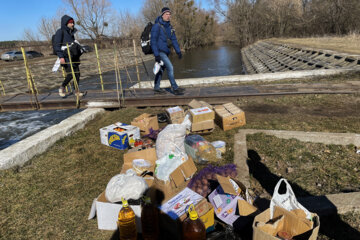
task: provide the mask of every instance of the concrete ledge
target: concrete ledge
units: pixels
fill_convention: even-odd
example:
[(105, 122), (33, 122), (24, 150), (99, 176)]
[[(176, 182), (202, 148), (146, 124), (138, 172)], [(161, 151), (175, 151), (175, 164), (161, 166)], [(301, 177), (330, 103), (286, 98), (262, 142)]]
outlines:
[(104, 112), (104, 109), (96, 108), (90, 108), (92, 109), (87, 109), (64, 120), (58, 124), (52, 126), (29, 137), (1, 151), (0, 152), (0, 170), (8, 169), (15, 166), (21, 166), (29, 160), (35, 156), (44, 152), (50, 147), (57, 141), (62, 138), (69, 135), (78, 130), (83, 128), (86, 124), (88, 122), (93, 119), (97, 115)]
[[(180, 86), (198, 85), (221, 84), (233, 84), (241, 82), (260, 81), (270, 82), (273, 81), (288, 79), (304, 78), (320, 76), (326, 76), (357, 71), (359, 70), (347, 68), (341, 69), (304, 70), (296, 71), (292, 71), (271, 73), (267, 73), (247, 75), (216, 76), (216, 77), (193, 78), (183, 79), (176, 79), (177, 84)], [(145, 81), (147, 82), (141, 82), (141, 88), (153, 88), (153, 82)], [(165, 88), (170, 87), (170, 82), (165, 80), (166, 81), (161, 81), (160, 87)], [(136, 88), (140, 88), (138, 84), (136, 84), (131, 87)]]
[[(249, 134), (260, 133), (260, 132), (281, 138), (288, 139), (294, 138), (301, 141), (327, 144), (346, 145), (353, 144), (356, 146), (360, 146), (360, 134), (348, 133), (335, 133), (313, 132), (292, 131), (274, 130), (248, 129), (241, 129), (234, 137), (234, 162), (238, 167), (238, 178), (246, 187), (250, 186), (250, 177), (247, 162), (248, 156), (247, 152), (246, 135)], [(322, 196), (316, 196), (303, 198), (299, 198), (298, 201), (311, 212), (315, 212), (320, 215), (343, 214), (351, 211), (356, 212), (360, 212), (360, 192), (354, 192), (350, 193), (345, 193), (333, 194)]]

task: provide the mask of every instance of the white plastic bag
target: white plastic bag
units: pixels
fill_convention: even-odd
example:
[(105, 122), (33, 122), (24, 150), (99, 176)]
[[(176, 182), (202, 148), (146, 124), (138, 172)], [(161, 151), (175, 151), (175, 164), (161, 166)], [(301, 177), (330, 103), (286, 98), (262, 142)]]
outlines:
[(189, 119), (189, 115), (186, 115), (184, 121), (180, 124), (170, 124), (165, 127), (159, 134), (156, 141), (156, 151), (158, 159), (160, 159), (172, 152), (177, 152), (177, 148), (178, 149), (185, 154), (184, 141), (186, 134), (186, 129), (190, 129), (191, 125), (191, 121)]
[(122, 197), (127, 200), (129, 199), (133, 199), (135, 200), (140, 198), (148, 187), (147, 183), (145, 181), (142, 177), (137, 176), (134, 170), (130, 169), (124, 174), (119, 174), (112, 177), (108, 183), (105, 191), (105, 195), (106, 199), (110, 202), (120, 202)]
[(156, 163), (155, 176), (159, 179), (164, 181), (168, 181), (171, 173), (184, 162), (188, 159), (187, 155), (179, 150), (175, 152), (170, 152), (170, 153), (157, 160)]
[(135, 170), (137, 174), (141, 174), (145, 171), (150, 169), (152, 165), (150, 162), (144, 159), (134, 159), (132, 162), (132, 166), (134, 170)]
[[(311, 213), (297, 201), (296, 197), (289, 183), (288, 183), (286, 179), (282, 178), (281, 178), (275, 187), (273, 195), (270, 204), (270, 219), (273, 219), (274, 207), (277, 206), (281, 207), (289, 211), (296, 209), (302, 209), (305, 213), (306, 214), (306, 218), (311, 219)], [(279, 194), (278, 191), (280, 186), (283, 181), (286, 185), (286, 193), (282, 194)]]

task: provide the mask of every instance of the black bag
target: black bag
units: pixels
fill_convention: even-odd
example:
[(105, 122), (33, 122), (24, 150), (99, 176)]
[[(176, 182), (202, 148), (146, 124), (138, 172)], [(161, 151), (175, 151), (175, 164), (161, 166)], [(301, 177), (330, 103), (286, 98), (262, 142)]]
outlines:
[(145, 55), (154, 53), (153, 52), (151, 46), (150, 40), (151, 38), (151, 31), (153, 24), (150, 22), (149, 21), (141, 35), (141, 44), (142, 50)]
[[(70, 54), (72, 59), (76, 59), (76, 60), (80, 59), (80, 56), (85, 52), (82, 46), (79, 44), (75, 42), (74, 42), (69, 46), (70, 52)], [(68, 52), (66, 48), (64, 51), (66, 56), (68, 56)]]

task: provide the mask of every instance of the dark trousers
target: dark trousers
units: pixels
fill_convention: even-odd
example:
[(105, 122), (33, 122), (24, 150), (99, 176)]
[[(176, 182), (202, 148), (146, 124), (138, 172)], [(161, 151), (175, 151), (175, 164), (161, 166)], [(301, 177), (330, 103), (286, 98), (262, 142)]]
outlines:
[[(62, 87), (66, 87), (71, 80), (73, 79), (72, 70), (70, 64), (67, 64), (63, 65), (64, 69), (65, 69), (66, 75), (65, 79), (62, 84)], [(77, 64), (73, 64), (73, 68), (75, 75), (77, 84), (79, 84), (80, 76), (80, 72), (79, 65)]]

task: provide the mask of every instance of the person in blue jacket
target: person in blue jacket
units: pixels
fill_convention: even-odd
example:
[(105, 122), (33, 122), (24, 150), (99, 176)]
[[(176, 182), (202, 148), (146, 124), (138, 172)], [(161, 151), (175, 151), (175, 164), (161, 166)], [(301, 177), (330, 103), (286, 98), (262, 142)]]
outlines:
[(159, 72), (155, 75), (155, 79), (154, 88), (155, 94), (164, 94), (167, 92), (165, 90), (160, 88), (160, 83), (162, 76), (164, 70), (167, 69), (168, 77), (171, 84), (172, 92), (176, 95), (182, 95), (185, 89), (179, 88), (175, 80), (173, 66), (169, 58), (170, 50), (172, 45), (180, 60), (182, 58), (182, 54), (176, 37), (175, 32), (170, 23), (171, 13), (170, 9), (168, 7), (164, 7), (161, 12), (161, 16), (157, 17), (153, 26), (151, 30), (151, 46), (153, 53), (155, 57), (155, 61), (159, 63), (162, 61), (164, 63)]
[[(77, 29), (74, 27), (75, 23), (73, 18), (65, 14), (61, 19), (61, 28), (57, 30), (55, 34), (54, 41), (54, 49), (58, 58), (59, 56), (61, 66), (65, 68), (66, 76), (59, 90), (59, 94), (61, 97), (65, 97), (65, 88), (70, 81), (71, 81), (73, 77), (71, 67), (69, 63), (70, 62), (67, 53), (66, 55), (67, 49), (62, 49), (66, 44), (71, 45), (75, 40), (74, 34), (76, 33)], [(80, 63), (80, 56), (78, 57), (74, 57), (70, 60), (74, 63), (72, 64), (76, 79), (75, 80), (79, 85), (80, 75), (80, 71), (79, 67)], [(80, 97), (84, 94), (80, 92), (74, 93)]]

